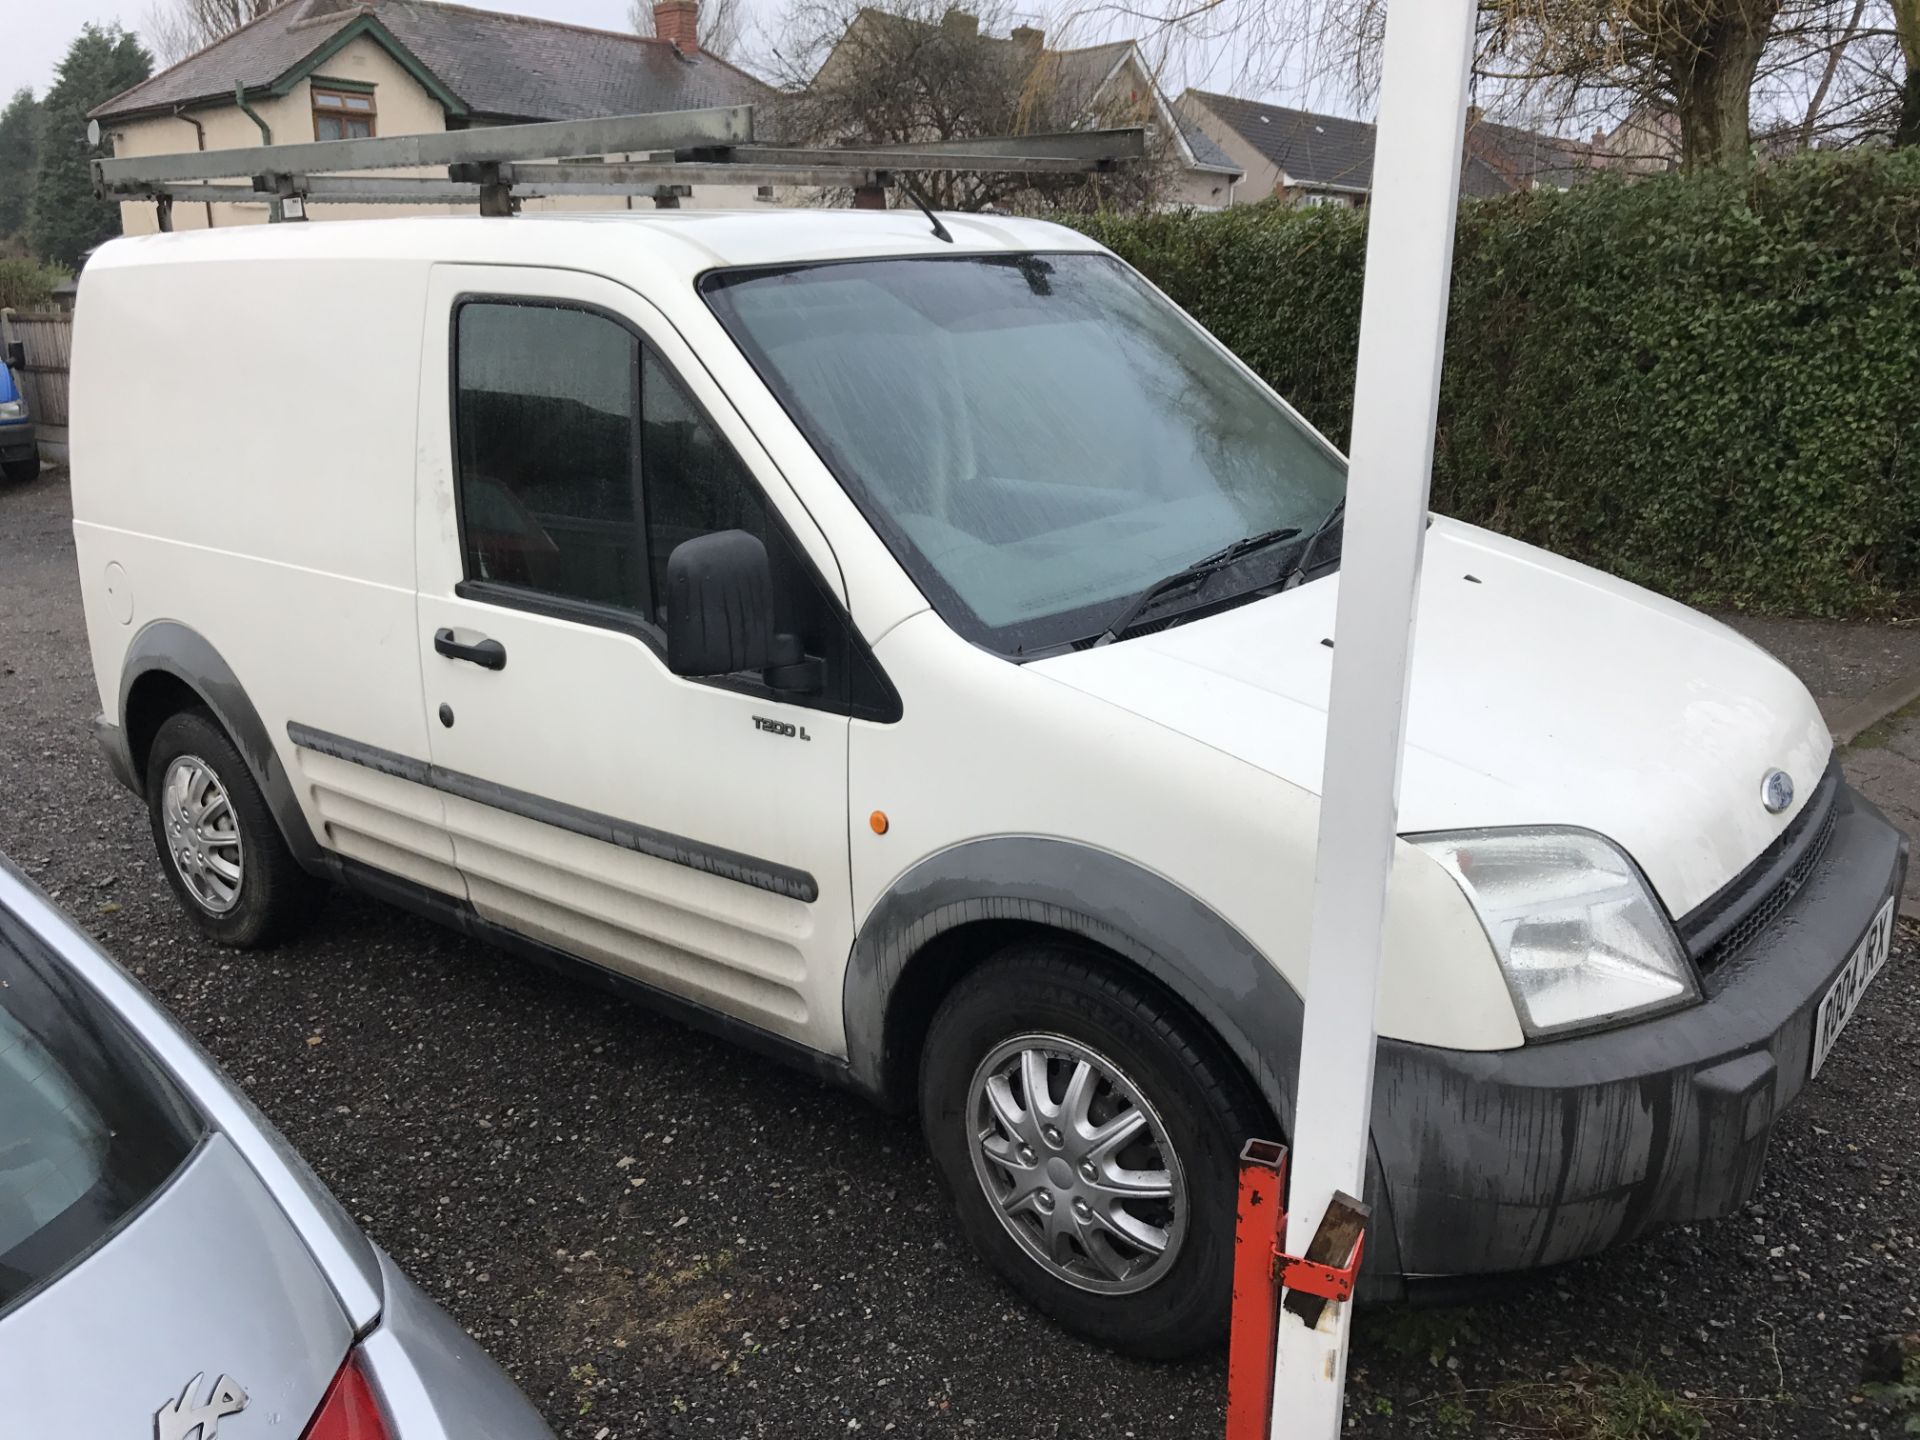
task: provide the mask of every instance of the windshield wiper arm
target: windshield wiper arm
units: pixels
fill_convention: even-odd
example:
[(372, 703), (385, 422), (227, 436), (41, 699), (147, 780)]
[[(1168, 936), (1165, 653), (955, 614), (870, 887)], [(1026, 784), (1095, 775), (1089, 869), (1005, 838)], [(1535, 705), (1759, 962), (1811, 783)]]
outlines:
[(1299, 536), (1302, 532), (1296, 525), (1269, 530), (1237, 540), (1165, 577), (1139, 593), (1093, 642), (1096, 647), (1111, 643), (1124, 635), (1154, 602), (1174, 590), (1201, 582), (1212, 574), (1257, 551)]
[(1347, 498), (1343, 495), (1311, 533), (1281, 581), (1282, 589), (1303, 577), (1313, 562), (1323, 540), (1342, 519)]

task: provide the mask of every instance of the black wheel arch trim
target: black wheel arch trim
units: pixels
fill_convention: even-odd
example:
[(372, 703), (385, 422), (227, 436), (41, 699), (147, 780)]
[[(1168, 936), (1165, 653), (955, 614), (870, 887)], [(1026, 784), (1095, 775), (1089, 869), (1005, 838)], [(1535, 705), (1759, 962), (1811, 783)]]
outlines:
[[(909, 1103), (919, 1056), (900, 1053), (890, 1034), (894, 1006), (902, 999), (901, 981), (928, 944), (958, 927), (979, 922), (1010, 922), (1072, 934), (1112, 952), (1173, 994), (1224, 1043), (1282, 1126), (1291, 1130), (1304, 1010), (1300, 995), (1249, 939), (1204, 902), (1164, 877), (1107, 851), (1051, 837), (1003, 836), (966, 841), (923, 859), (898, 878), (862, 921), (850, 955), (842, 1004), (853, 1083), (894, 1110)], [(1368, 1238), (1369, 1293), (1383, 1297), (1396, 1292), (1399, 1250), (1377, 1150), (1370, 1141), (1367, 1190), (1381, 1223)]]
[[(273, 746), (268, 729), (230, 666), (210, 642), (190, 627), (173, 620), (154, 620), (142, 627), (131, 640), (122, 662), (117, 710), (120, 729), (128, 735), (129, 704), (139, 680), (157, 672), (172, 676), (196, 694), (234, 742), (267, 803), (291, 852), (304, 869), (319, 871), (324, 853), (315, 839), (296, 798), (290, 778)], [(144, 778), (145, 756), (128, 753), (134, 777)]]

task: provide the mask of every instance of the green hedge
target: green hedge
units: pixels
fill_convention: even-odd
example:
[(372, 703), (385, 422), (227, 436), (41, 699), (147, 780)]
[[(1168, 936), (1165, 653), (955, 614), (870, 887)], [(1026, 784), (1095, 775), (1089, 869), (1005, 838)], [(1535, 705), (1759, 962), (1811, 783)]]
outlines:
[[(1864, 616), (1920, 607), (1920, 151), (1806, 156), (1739, 176), (1664, 177), (1631, 185), (1606, 178), (1578, 189), (1467, 203), (1460, 214), (1435, 469), (1435, 509), (1551, 548), (1691, 602), (1780, 614)], [(1258, 206), (1217, 213), (1076, 221), (1144, 271), (1250, 363), (1339, 444), (1347, 441), (1364, 251), (1364, 212)]]
[(30, 259), (0, 256), (0, 307), (24, 310), (39, 309), (49, 304), (54, 289), (68, 278), (69, 272), (54, 266), (47, 266)]

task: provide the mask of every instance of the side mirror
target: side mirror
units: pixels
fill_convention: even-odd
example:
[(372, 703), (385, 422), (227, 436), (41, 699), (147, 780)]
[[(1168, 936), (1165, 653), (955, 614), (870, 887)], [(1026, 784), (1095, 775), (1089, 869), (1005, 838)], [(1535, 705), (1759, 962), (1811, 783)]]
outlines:
[(26, 361), (24, 342), (17, 340), (6, 343), (6, 365), (15, 368), (24, 368)]
[(773, 659), (773, 613), (770, 565), (762, 540), (745, 531), (729, 530), (698, 537), (677, 545), (668, 557), (666, 597), (667, 663), (672, 673), (693, 678), (765, 669)]

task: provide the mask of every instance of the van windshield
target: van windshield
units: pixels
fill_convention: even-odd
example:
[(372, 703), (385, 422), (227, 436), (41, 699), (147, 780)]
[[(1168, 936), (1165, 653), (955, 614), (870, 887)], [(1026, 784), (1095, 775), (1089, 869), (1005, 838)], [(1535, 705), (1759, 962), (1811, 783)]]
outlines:
[(1097, 635), (1131, 597), (1172, 572), (1243, 538), (1294, 525), (1310, 531), (1344, 493), (1345, 463), (1190, 321), (1119, 262), (1100, 254), (1022, 254), (874, 260), (710, 273), (702, 283), (709, 305), (945, 620), (970, 640), (1007, 655), (1033, 655)]

